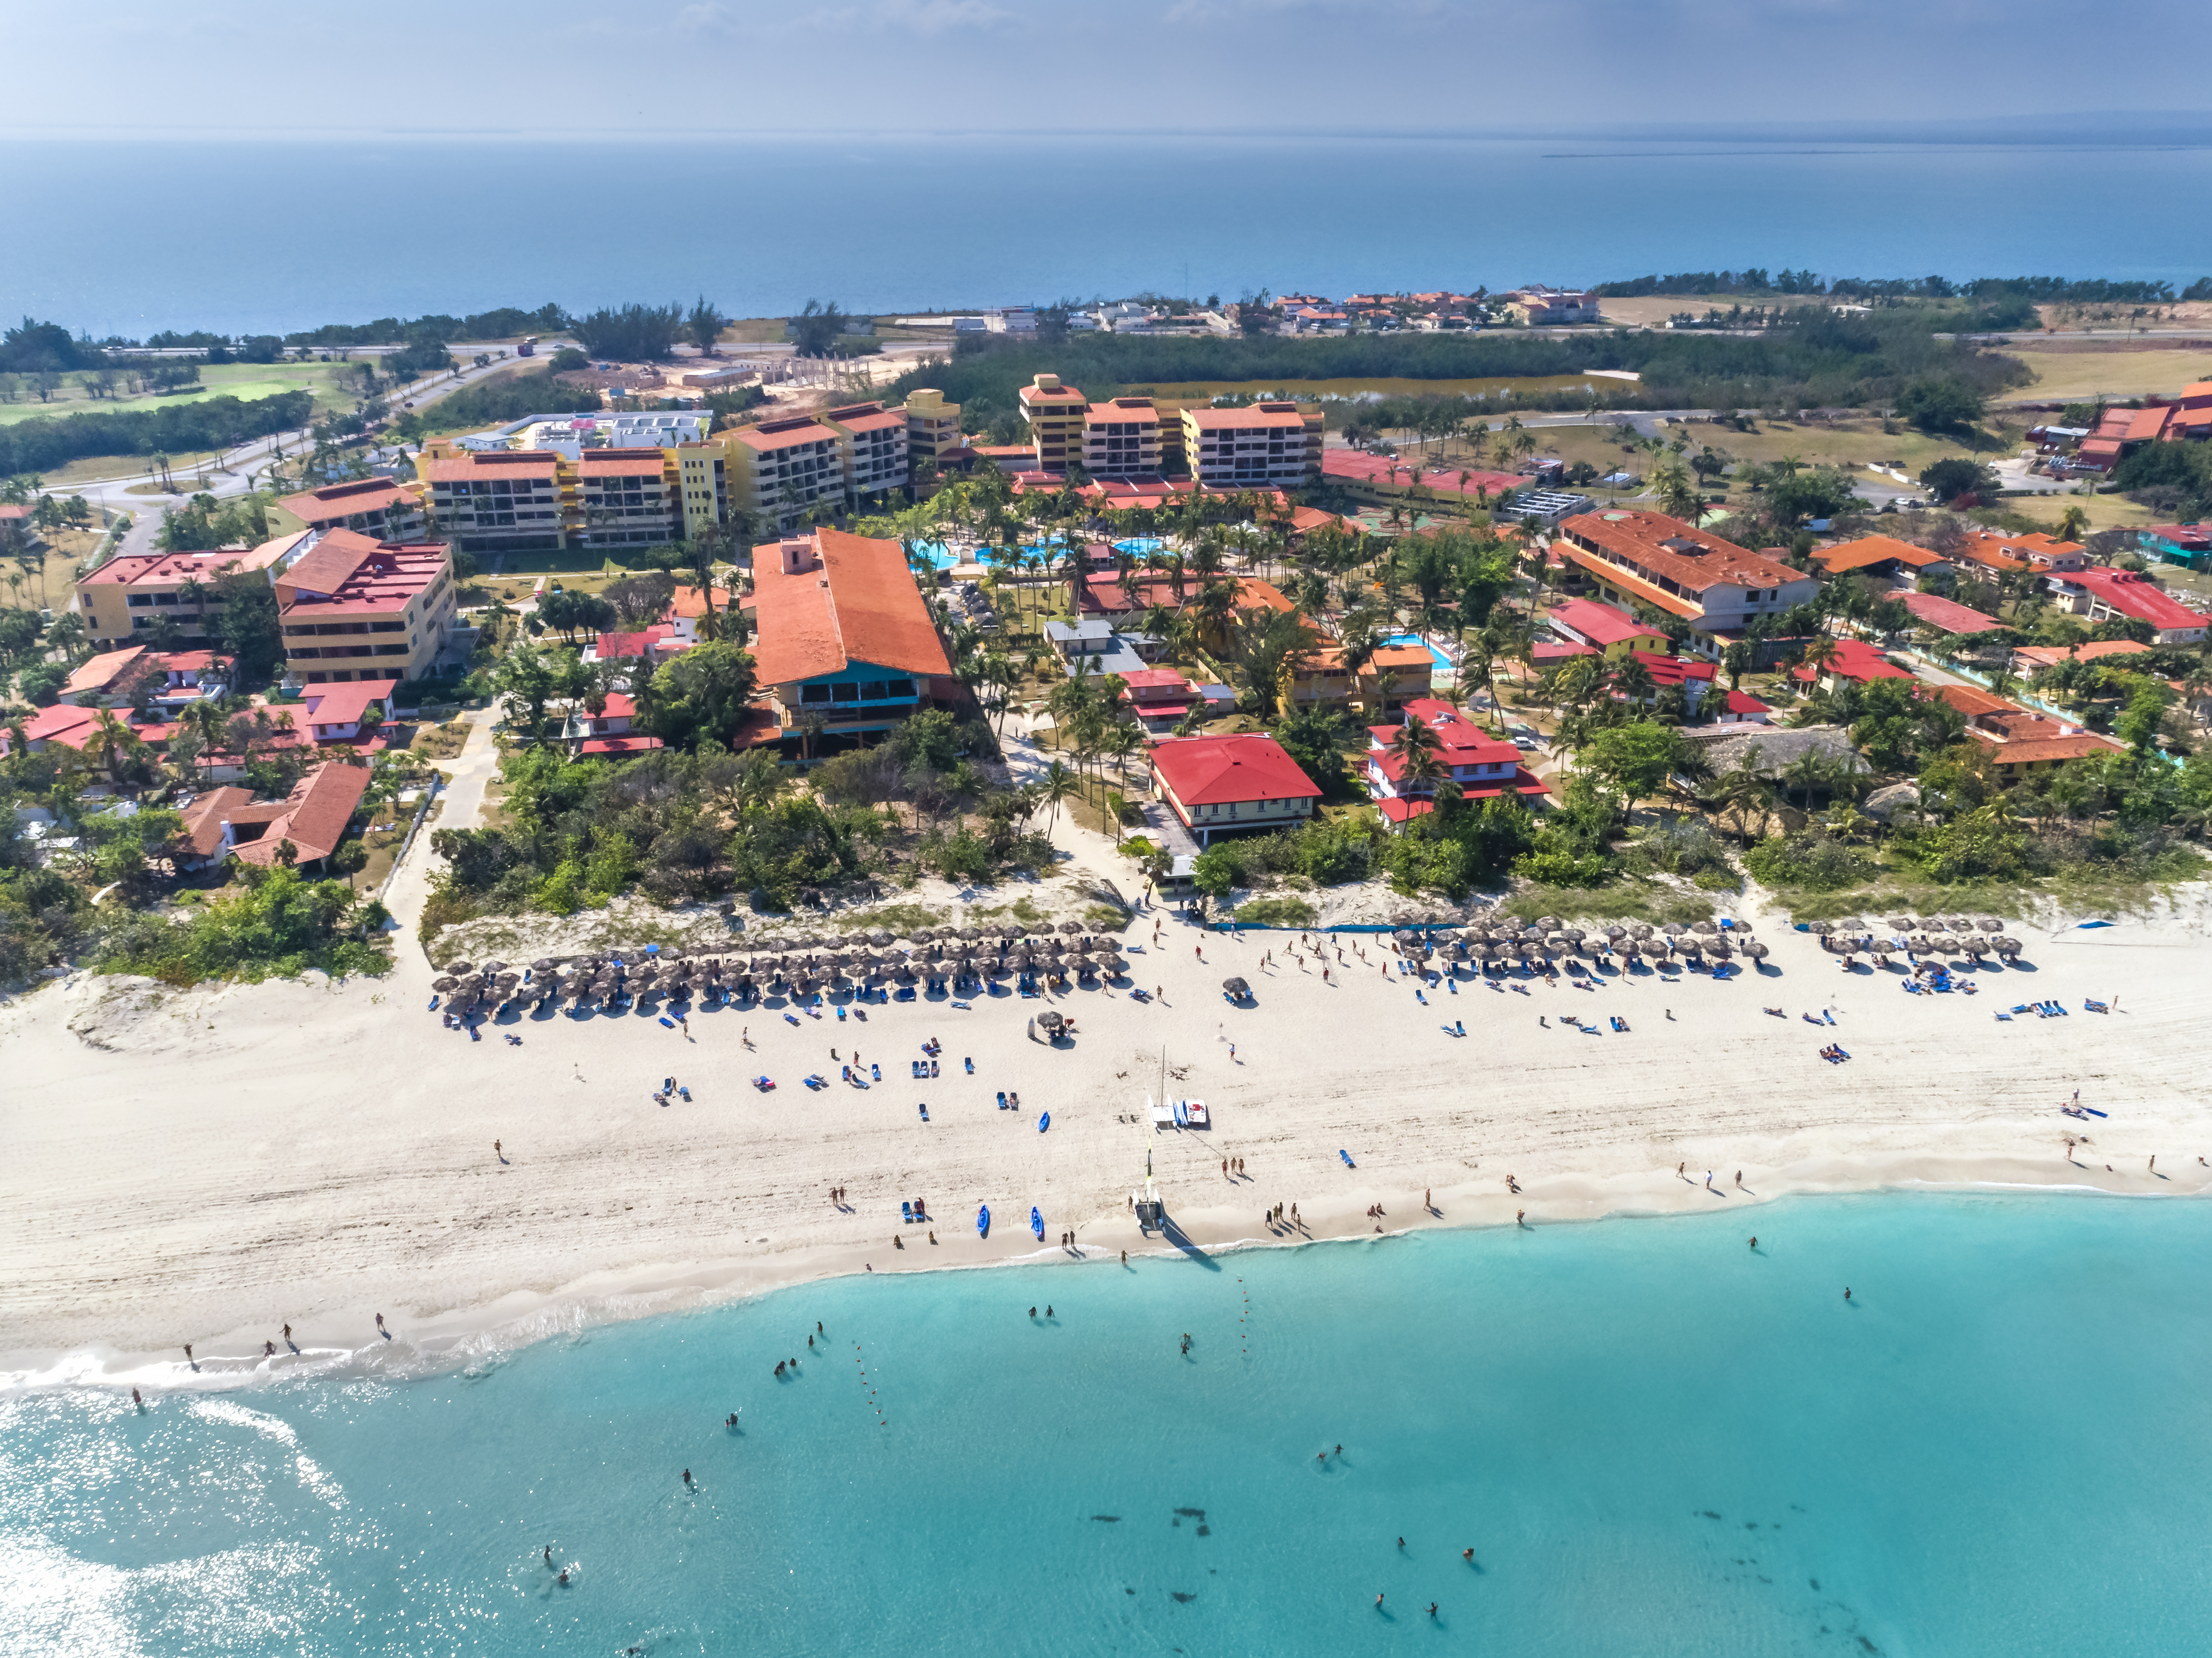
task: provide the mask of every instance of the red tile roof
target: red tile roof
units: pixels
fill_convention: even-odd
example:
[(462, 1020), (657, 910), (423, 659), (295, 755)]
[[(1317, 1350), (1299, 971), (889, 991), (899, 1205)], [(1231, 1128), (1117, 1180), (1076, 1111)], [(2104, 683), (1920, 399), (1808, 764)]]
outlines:
[(449, 550), (443, 543), (406, 544), (380, 543), (354, 531), (340, 529), (323, 531), (316, 544), (276, 577), (276, 590), (280, 607), (289, 618), (392, 613), (404, 610), (409, 603), (432, 586), (449, 566)]
[(836, 673), (854, 662), (922, 676), (948, 676), (951, 671), (931, 615), (896, 540), (869, 538), (826, 528), (812, 532), (816, 566), (794, 574), (784, 572), (779, 543), (757, 549), (754, 561), (757, 637), (752, 650), (762, 685), (787, 683)]
[(472, 480), (495, 470), (502, 477), (523, 477), (557, 479), (562, 455), (552, 451), (477, 451), (430, 462), (427, 478), (432, 483)]
[(621, 734), (611, 736), (589, 738), (582, 742), (579, 750), (580, 755), (617, 758), (650, 751), (665, 746), (661, 738), (641, 734)]
[(2015, 658), (2026, 659), (2039, 666), (2052, 665), (2070, 658), (2089, 662), (2107, 656), (2148, 653), (2153, 647), (2131, 640), (2086, 642), (2072, 647), (2062, 646), (2020, 647), (2012, 653)]
[(2093, 567), (2059, 574), (2058, 580), (2086, 589), (2119, 613), (2148, 623), (2159, 630), (2202, 629), (2212, 624), (2212, 619), (2172, 599), (2146, 572), (2124, 571), (2106, 567)]
[[(1881, 651), (1862, 640), (1845, 638), (1834, 641), (1834, 652), (1820, 671), (1843, 679), (1859, 682), (1884, 678), (1911, 679), (1913, 675), (1887, 662)], [(1810, 666), (1802, 666), (1792, 671), (1794, 677), (1808, 683), (1818, 677)]]
[(283, 802), (246, 805), (227, 814), (234, 831), (252, 824), (264, 825), (258, 837), (234, 846), (234, 853), (241, 860), (266, 867), (275, 865), (281, 844), (288, 840), (295, 847), (296, 861), (303, 865), (325, 856), (337, 847), (371, 778), (367, 767), (326, 762), (303, 775)]
[(1755, 552), (1662, 514), (1622, 509), (1610, 509), (1565, 518), (1559, 527), (1570, 540), (1672, 580), (1688, 593), (1699, 593), (1716, 585), (1726, 583), (1757, 589), (1781, 586), (1806, 579), (1801, 573)]
[(1297, 404), (1264, 403), (1242, 407), (1224, 408), (1196, 407), (1186, 409), (1183, 413), (1200, 431), (1255, 428), (1281, 428), (1304, 431), (1305, 416)]
[(1970, 634), (1985, 631), (2006, 625), (1999, 620), (1936, 594), (1907, 591), (1895, 596), (1917, 620), (1951, 634)]
[(397, 505), (412, 505), (410, 495), (398, 483), (385, 477), (334, 484), (282, 497), (277, 504), (311, 526), (341, 523), (345, 518), (359, 514), (386, 511)]
[(1320, 798), (1321, 792), (1273, 738), (1260, 734), (1162, 739), (1150, 751), (1154, 771), (1185, 807), (1271, 799)]
[(117, 556), (82, 580), (82, 585), (179, 584), (191, 578), (211, 586), (220, 574), (232, 568), (249, 571), (264, 569), (285, 556), (307, 532), (304, 531), (267, 542), (254, 549), (233, 548), (204, 551)]
[(577, 465), (580, 478), (613, 477), (647, 476), (659, 478), (665, 472), (664, 457), (659, 448), (582, 450)]
[(1725, 711), (1738, 714), (1771, 712), (1771, 706), (1750, 694), (1732, 689), (1726, 695)]
[(398, 682), (395, 677), (372, 680), (359, 680), (309, 684), (301, 690), (303, 708), (299, 722), (310, 726), (358, 725), (371, 703), (387, 703)]
[(1812, 551), (1810, 558), (1832, 574), (1891, 561), (1915, 569), (1946, 562), (1942, 556), (1893, 537), (1881, 535), (1871, 535)]
[(1593, 600), (1574, 598), (1554, 606), (1549, 616), (1553, 625), (1580, 637), (1580, 641), (1603, 647), (1637, 638), (1665, 638), (1662, 629), (1638, 622), (1616, 607)]

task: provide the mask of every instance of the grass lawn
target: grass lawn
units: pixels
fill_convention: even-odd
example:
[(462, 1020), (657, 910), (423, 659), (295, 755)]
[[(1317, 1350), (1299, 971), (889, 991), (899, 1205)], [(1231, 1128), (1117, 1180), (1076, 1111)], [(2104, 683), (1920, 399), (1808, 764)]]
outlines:
[(2109, 342), (2064, 341), (2063, 337), (2050, 343), (2026, 342), (2008, 345), (2006, 351), (2027, 365), (2037, 377), (2033, 384), (2007, 394), (2008, 398), (2088, 401), (2100, 398), (2124, 398), (2151, 393), (2178, 393), (2184, 386), (2212, 378), (2212, 349), (2148, 349), (2119, 339)]
[(249, 401), (303, 388), (313, 392), (317, 413), (352, 406), (358, 371), (349, 363), (310, 363), (203, 365), (198, 383), (173, 392), (94, 399), (82, 386), (81, 375), (71, 374), (49, 402), (42, 403), (28, 392), (17, 403), (0, 405), (0, 425), (41, 416), (58, 417), (77, 413), (144, 410), (170, 404), (187, 404), (227, 395)]
[[(75, 486), (112, 479), (144, 476), (150, 471), (150, 457), (140, 455), (85, 457), (42, 474), (48, 493), (62, 494)], [(213, 464), (218, 456), (213, 452), (171, 452), (171, 471), (182, 491), (189, 494), (200, 468)]]

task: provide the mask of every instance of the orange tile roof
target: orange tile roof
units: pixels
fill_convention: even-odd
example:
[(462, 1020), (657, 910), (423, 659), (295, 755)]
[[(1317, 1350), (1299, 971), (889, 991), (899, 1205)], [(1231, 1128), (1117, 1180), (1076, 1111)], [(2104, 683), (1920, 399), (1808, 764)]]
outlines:
[[(1804, 579), (1801, 573), (1762, 555), (1661, 514), (1624, 509), (1611, 509), (1566, 518), (1559, 527), (1571, 538), (1580, 537), (1601, 552), (1626, 560), (1669, 579), (1691, 593), (1725, 582), (1755, 588), (1779, 586)], [(1702, 551), (1688, 552), (1662, 544), (1670, 541), (1692, 543)]]
[(782, 569), (779, 543), (757, 549), (754, 562), (757, 639), (753, 650), (759, 679), (763, 685), (787, 683), (835, 673), (856, 662), (909, 674), (945, 676), (952, 671), (927, 606), (896, 540), (869, 538), (826, 528), (812, 532), (817, 566), (793, 574)]
[(1184, 412), (1200, 430), (1252, 428), (1279, 428), (1304, 429), (1306, 422), (1298, 406), (1291, 404), (1262, 404), (1240, 408), (1188, 408)]
[(1645, 603), (1685, 618), (1697, 618), (1704, 614), (1700, 604), (1668, 592), (1579, 547), (1555, 542), (1554, 550), (1563, 551), (1566, 559), (1602, 577), (1606, 580)]
[(809, 416), (738, 428), (730, 435), (750, 449), (763, 452), (811, 443), (827, 442), (835, 445), (837, 434)]
[(471, 481), (493, 471), (503, 477), (526, 476), (532, 477), (557, 478), (561, 455), (550, 451), (475, 452), (431, 461), (427, 472), (430, 482)]
[(2027, 659), (2041, 666), (2051, 665), (2069, 659), (2088, 661), (2108, 656), (2148, 653), (2153, 647), (2130, 640), (2086, 642), (2073, 647), (2060, 646), (2018, 647), (2013, 653), (2014, 657)]
[(1885, 535), (1871, 535), (1811, 552), (1810, 558), (1833, 574), (1886, 561), (1893, 561), (1918, 569), (1946, 562), (1942, 556)]
[(356, 514), (382, 511), (410, 499), (399, 483), (385, 477), (330, 485), (281, 497), (277, 504), (309, 525), (334, 522)]
[(281, 560), (308, 531), (276, 538), (252, 550), (235, 547), (212, 550), (117, 556), (82, 580), (82, 585), (155, 585), (196, 580), (210, 586), (220, 574), (233, 568), (246, 571), (262, 570)]
[(661, 451), (656, 448), (583, 450), (577, 464), (580, 477), (639, 476), (662, 477), (665, 466)]

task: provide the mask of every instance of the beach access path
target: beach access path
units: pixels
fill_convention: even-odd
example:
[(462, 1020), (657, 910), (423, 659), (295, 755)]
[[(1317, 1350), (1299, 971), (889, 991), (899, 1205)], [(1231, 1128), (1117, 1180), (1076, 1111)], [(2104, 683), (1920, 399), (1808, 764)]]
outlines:
[[(683, 1308), (829, 1274), (1046, 1260), (1175, 1270), (1237, 1243), (1366, 1236), (1415, 1225), (1553, 1224), (1613, 1212), (1745, 1209), (1784, 1193), (1906, 1184), (2060, 1187), (2139, 1197), (2206, 1190), (2212, 1130), (2201, 1082), (2212, 1055), (2204, 889), (2152, 918), (2098, 931), (2022, 929), (2027, 964), (1980, 972), (1981, 994), (1905, 995), (1897, 973), (1849, 973), (1780, 919), (1752, 914), (1775, 972), (1612, 976), (1602, 988), (1414, 988), (1371, 934), (1332, 941), (1328, 981), (1289, 933), (1206, 933), (1170, 911), (1141, 908), (1127, 934), (1140, 1003), (1122, 988), (900, 1002), (819, 1020), (769, 1005), (694, 1011), (681, 1029), (651, 1013), (533, 1014), (468, 1035), (442, 1029), (411, 937), (386, 979), (191, 989), (79, 974), (0, 1006), (9, 1075), (0, 1127), (0, 1379), (185, 1375), (179, 1345), (194, 1342), (210, 1386), (265, 1372), (262, 1345), (290, 1322), (301, 1352), (279, 1349), (276, 1368), (431, 1365), (609, 1320)], [(1166, 1049), (1170, 1093), (1208, 1102), (1213, 1130), (1152, 1134), (1142, 1120)], [(1128, 864), (1063, 812), (1054, 832), (1073, 871), (1133, 887)], [(493, 753), (486, 730), (464, 747), (441, 826), (474, 822)], [(964, 902), (1000, 908), (1024, 895), (1079, 914), (1083, 892), (1061, 878), (968, 892)], [(1128, 1209), (1150, 1154), (1174, 1230), (1146, 1236)], [(395, 910), (416, 912), (430, 860), (424, 836), (392, 887)], [(1048, 1046), (1028, 1026), (1048, 1006), (1076, 1021), (1074, 1039)], [(1033, 1206), (1077, 1247), (1040, 1246), (1020, 1221)], [(1999, 1010), (2049, 999), (2069, 1016), (1996, 1021)], [(855, 1051), (883, 1077), (865, 1091), (837, 1080)], [(944, 1043), (939, 1078), (910, 1078), (928, 1038)], [(673, 1075), (692, 1095), (663, 1108), (652, 1096)], [(2075, 1088), (2103, 1119), (2058, 1114)], [(1006, 1223), (980, 1240), (973, 1219), (984, 1202)], [(1231, 1006), (1220, 983), (1247, 978), (1254, 999)], [(903, 1226), (899, 1205), (920, 1197), (932, 1219)], [(1262, 1220), (1276, 1202), (1299, 1207), (1297, 1227)]]

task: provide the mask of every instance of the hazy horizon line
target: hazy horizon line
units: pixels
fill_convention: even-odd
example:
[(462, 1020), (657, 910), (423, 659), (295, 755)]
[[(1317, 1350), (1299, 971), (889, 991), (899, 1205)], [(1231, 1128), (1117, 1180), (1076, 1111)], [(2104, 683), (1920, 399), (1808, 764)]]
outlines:
[[(2199, 111), (2075, 111), (1902, 122), (1827, 120), (1742, 123), (1518, 125), (1511, 127), (1235, 126), (1050, 128), (973, 125), (921, 127), (781, 127), (769, 134), (756, 128), (630, 125), (589, 139), (593, 148), (663, 142), (677, 137), (696, 143), (741, 142), (757, 144), (800, 142), (969, 138), (1358, 142), (1678, 143), (1845, 143), (1861, 145), (1996, 145), (2007, 148), (2183, 148), (2212, 144), (2212, 109)], [(0, 143), (178, 143), (291, 144), (431, 142), (544, 143), (573, 140), (574, 129), (518, 126), (309, 129), (100, 125), (15, 127), (0, 122)]]

